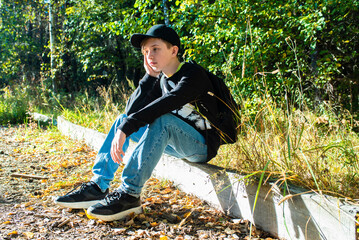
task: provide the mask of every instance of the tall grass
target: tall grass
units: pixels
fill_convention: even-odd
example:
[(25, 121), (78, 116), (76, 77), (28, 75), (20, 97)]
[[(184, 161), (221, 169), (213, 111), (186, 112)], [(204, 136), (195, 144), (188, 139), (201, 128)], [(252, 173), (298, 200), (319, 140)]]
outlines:
[[(296, 42), (289, 37), (284, 39), (295, 56), (297, 69), (293, 72), (298, 84), (297, 90), (285, 85), (284, 102), (281, 106), (268, 92), (265, 75), (274, 74), (278, 77), (278, 82), (286, 84), (279, 68), (271, 72), (258, 72), (253, 79), (262, 81), (261, 90), (263, 94), (251, 99), (240, 96), (241, 111), (239, 115), (241, 124), (239, 138), (235, 144), (222, 146), (218, 156), (210, 162), (219, 166), (232, 169), (245, 174), (252, 174), (259, 171), (258, 178), (274, 179), (279, 186), (286, 186), (291, 183), (316, 191), (340, 197), (347, 197), (359, 200), (359, 136), (352, 129), (358, 129), (359, 125), (350, 114), (342, 110), (340, 115), (334, 112), (334, 107), (324, 101), (319, 104), (314, 111), (307, 107), (302, 85), (302, 74), (296, 53), (297, 49)], [(233, 78), (230, 69), (225, 69), (227, 77)], [(234, 79), (233, 83), (242, 81)], [(243, 59), (243, 69), (246, 63)]]
[(97, 90), (99, 94), (99, 98), (89, 98), (87, 94), (83, 95), (82, 99), (77, 99), (74, 105), (71, 109), (62, 107), (62, 114), (66, 119), (70, 121), (88, 128), (95, 129), (101, 132), (107, 133), (110, 129), (113, 122), (119, 114), (119, 113), (123, 112), (127, 98), (128, 97), (123, 89), (121, 92), (121, 102), (113, 102), (113, 92), (112, 88), (99, 87)]
[(330, 105), (325, 108), (320, 115), (316, 114), (304, 107), (300, 110), (294, 109), (286, 111), (276, 106), (269, 96), (258, 99), (259, 104), (253, 105), (248, 99), (242, 104), (241, 121), (241, 132), (237, 143), (222, 147), (219, 154), (211, 163), (224, 167), (234, 169), (245, 174), (251, 173), (266, 168), (266, 178), (275, 179), (279, 185), (291, 183), (317, 191), (341, 197), (358, 198), (359, 194), (359, 135), (352, 131), (354, 123), (345, 119), (339, 119), (331, 110)]
[(18, 88), (12, 89), (6, 87), (0, 90), (0, 125), (13, 124), (18, 123), (22, 123), (26, 121), (26, 116), (29, 106), (27, 97), (24, 91)]
[[(211, 163), (228, 169), (232, 169), (244, 174), (252, 174), (258, 171), (258, 178), (262, 174), (261, 170), (265, 169), (265, 180), (271, 179), (284, 186), (290, 183), (311, 189), (315, 191), (340, 197), (359, 198), (359, 136), (352, 129), (356, 123), (352, 122), (349, 114), (341, 119), (333, 112), (331, 107), (323, 102), (321, 113), (315, 113), (303, 104), (300, 109), (295, 109), (289, 102), (286, 107), (278, 106), (271, 97), (264, 93), (255, 100), (251, 99), (242, 99), (242, 109), (240, 114), (241, 122), (239, 138), (235, 144), (222, 146), (218, 155)], [(102, 88), (99, 91), (102, 101), (91, 99), (85, 97), (73, 110), (63, 109), (63, 115), (69, 120), (83, 126), (98, 130), (105, 133), (109, 130), (114, 120), (124, 108), (125, 100), (128, 96), (124, 93), (122, 97), (124, 100), (120, 103), (113, 103), (111, 90)]]

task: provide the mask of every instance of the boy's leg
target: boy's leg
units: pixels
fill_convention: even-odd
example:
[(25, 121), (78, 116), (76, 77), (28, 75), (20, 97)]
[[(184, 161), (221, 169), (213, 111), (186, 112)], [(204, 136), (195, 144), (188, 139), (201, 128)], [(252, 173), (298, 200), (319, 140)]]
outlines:
[(128, 163), (125, 167), (122, 174), (122, 183), (119, 189), (132, 195), (139, 196), (143, 187), (144, 183), (148, 180), (166, 148), (168, 146), (169, 153), (178, 157), (187, 159), (194, 162), (205, 162), (207, 158), (207, 146), (205, 143), (205, 139), (196, 129), (177, 117), (171, 114), (166, 114), (157, 119), (153, 124), (150, 124), (131, 156)]
[[(127, 116), (125, 114), (121, 114), (116, 120), (112, 126), (104, 142), (97, 155), (92, 171), (94, 176), (92, 177), (91, 181), (95, 182), (101, 189), (103, 191), (109, 188), (110, 184), (114, 177), (114, 175), (117, 170), (119, 165), (113, 161), (110, 153), (112, 141), (114, 137), (118, 127)], [(130, 139), (136, 142), (138, 142), (148, 126), (142, 128), (135, 133), (134, 133), (127, 138), (123, 146), (123, 150), (125, 153), (128, 148)]]
[[(90, 182), (84, 183), (78, 188), (76, 188), (70, 192), (63, 196), (58, 197), (55, 201), (55, 203), (61, 205), (59, 206), (74, 208), (87, 208), (97, 203), (101, 200), (107, 195), (109, 191), (108, 189), (111, 181), (113, 180), (114, 174), (118, 168), (118, 164), (113, 161), (110, 155), (111, 146), (112, 140), (118, 127), (126, 116), (123, 114), (118, 117), (112, 126), (96, 158), (95, 163), (93, 167), (93, 171), (94, 175)], [(127, 150), (129, 143), (129, 139), (136, 141), (138, 141), (147, 127), (143, 127), (137, 132), (131, 135), (126, 141), (123, 147), (124, 151)]]
[(122, 218), (132, 211), (139, 211), (140, 205), (139, 196), (144, 184), (149, 178), (167, 146), (170, 153), (179, 157), (185, 158), (195, 162), (205, 162), (207, 158), (207, 148), (204, 137), (195, 129), (187, 123), (171, 114), (167, 114), (156, 119), (153, 123), (149, 125), (130, 157), (128, 162), (125, 167), (122, 174), (122, 183), (119, 189), (113, 193), (107, 196), (105, 200), (89, 208), (87, 213), (105, 221), (110, 221)]

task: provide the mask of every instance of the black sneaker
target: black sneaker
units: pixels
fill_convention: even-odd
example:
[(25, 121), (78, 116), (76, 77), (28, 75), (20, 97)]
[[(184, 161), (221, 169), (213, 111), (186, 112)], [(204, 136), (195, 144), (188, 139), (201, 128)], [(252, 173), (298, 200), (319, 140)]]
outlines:
[(103, 199), (105, 198), (109, 191), (108, 189), (103, 193), (96, 183), (95, 183), (91, 181), (87, 183), (84, 183), (81, 185), (75, 188), (64, 196), (61, 196), (56, 199), (55, 198), (55, 203), (63, 207), (66, 207), (74, 209), (80, 209), (85, 208), (85, 209), (99, 202)]
[(88, 208), (87, 213), (92, 216), (104, 221), (110, 221), (119, 220), (124, 218), (128, 215), (133, 212), (136, 214), (142, 213), (142, 209), (139, 197), (137, 198), (128, 194), (124, 192), (119, 191), (115, 191), (108, 195), (100, 202)]

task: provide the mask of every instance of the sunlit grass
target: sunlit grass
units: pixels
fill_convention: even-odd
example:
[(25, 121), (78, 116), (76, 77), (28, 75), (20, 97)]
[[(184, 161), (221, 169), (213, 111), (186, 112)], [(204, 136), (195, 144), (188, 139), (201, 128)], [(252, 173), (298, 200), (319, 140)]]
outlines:
[[(316, 114), (303, 104), (299, 109), (295, 109), (294, 104), (286, 103), (287, 107), (277, 106), (270, 96), (264, 94), (254, 99), (242, 99), (240, 103), (242, 107), (240, 114), (240, 134), (236, 144), (222, 146), (218, 155), (210, 163), (248, 175), (254, 174), (259, 178), (264, 168), (266, 170), (265, 179), (277, 181), (278, 186), (288, 182), (320, 192), (338, 196), (343, 196), (357, 199), (359, 195), (359, 136), (352, 129), (359, 126), (353, 117), (342, 112), (339, 116), (328, 103), (323, 102)], [(76, 124), (102, 132), (107, 133), (116, 117), (124, 110), (125, 103), (128, 98), (127, 92), (123, 91), (120, 102), (114, 102), (111, 89), (98, 88), (100, 98), (91, 98), (85, 94), (76, 97), (71, 107), (62, 106), (61, 100), (57, 101), (62, 115), (68, 120)], [(67, 144), (55, 127), (50, 128), (45, 131), (24, 125), (26, 131), (21, 134), (23, 138), (32, 138), (40, 143), (36, 146), (36, 152), (43, 148), (43, 153), (53, 157), (53, 166), (50, 162), (48, 167), (53, 167), (55, 171), (63, 169), (57, 173), (66, 175), (66, 169), (86, 163), (76, 159), (70, 159), (59, 164), (57, 158), (61, 158), (61, 154), (68, 151), (76, 151), (77, 146)], [(9, 106), (17, 99), (28, 99), (19, 92), (5, 88), (2, 93), (1, 104)], [(21, 104), (20, 110), (11, 109), (10, 115), (18, 118), (16, 111), (26, 112), (28, 108), (27, 104)], [(56, 149), (51, 147), (56, 142), (60, 142)], [(29, 153), (35, 149), (28, 149)], [(22, 116), (20, 121), (24, 121)]]
[(223, 146), (219, 154), (211, 163), (246, 174), (254, 172), (265, 168), (266, 164), (269, 163), (266, 169), (266, 177), (278, 180), (278, 184), (288, 182), (334, 196), (358, 198), (359, 194), (359, 135), (351, 130), (354, 124), (346, 119), (340, 119), (328, 110), (321, 115), (315, 114), (307, 110), (302, 111), (294, 109), (289, 113), (278, 108), (266, 100), (257, 106), (255, 117), (252, 115), (253, 111), (252, 104), (250, 109), (245, 107), (247, 104), (243, 104), (241, 119), (241, 128), (239, 139), (236, 144)]
[[(222, 146), (219, 155), (214, 159), (210, 163), (245, 174), (249, 174), (258, 171), (257, 177), (267, 164), (265, 179), (279, 180), (277, 184), (291, 183), (317, 191), (335, 196), (355, 198), (359, 195), (359, 165), (358, 161), (359, 141), (358, 134), (351, 130), (355, 123), (347, 120), (351, 117), (340, 119), (327, 109), (320, 115), (307, 110), (300, 110), (292, 108), (289, 113), (276, 106), (267, 98), (256, 105), (243, 103), (241, 114), (241, 127), (239, 139), (235, 144)], [(94, 111), (85, 106), (77, 112), (64, 111), (64, 115), (67, 119), (83, 126), (98, 130), (106, 133), (119, 112), (117, 106), (112, 103), (107, 103), (112, 107), (107, 107)]]
[[(240, 116), (240, 132), (238, 141), (234, 144), (222, 146), (217, 157), (209, 163), (245, 174), (251, 174), (258, 171), (255, 175), (259, 178), (262, 170), (266, 169), (265, 179), (271, 179), (281, 185), (290, 183), (326, 194), (342, 197), (358, 198), (359, 194), (359, 165), (358, 161), (359, 137), (352, 129), (356, 123), (351, 120), (350, 115), (339, 118), (332, 112), (330, 106), (324, 106), (320, 114), (316, 114), (304, 107), (300, 110), (290, 106), (287, 111), (273, 103), (268, 96), (256, 100), (257, 104), (253, 104), (251, 100), (243, 100)], [(103, 90), (105, 107), (83, 104), (81, 108), (72, 111), (64, 109), (63, 114), (68, 121), (96, 130), (107, 133), (114, 120), (122, 110), (124, 105), (118, 105), (112, 102)]]
[(101, 102), (97, 101), (88, 101), (75, 105), (72, 109), (67, 108), (63, 108), (62, 115), (68, 120), (72, 122), (88, 128), (97, 130), (101, 132), (107, 133), (110, 129), (114, 120), (122, 112), (124, 108), (125, 100), (127, 97), (124, 92), (122, 96), (124, 100), (118, 103), (113, 103), (111, 95), (111, 91), (104, 88), (100, 88), (99, 90)]
[(6, 88), (0, 89), (0, 125), (12, 124), (17, 123), (24, 123), (26, 119), (26, 114), (28, 110), (28, 102), (24, 93), (18, 89), (15, 89), (15, 91), (12, 90), (8, 87), (4, 87)]

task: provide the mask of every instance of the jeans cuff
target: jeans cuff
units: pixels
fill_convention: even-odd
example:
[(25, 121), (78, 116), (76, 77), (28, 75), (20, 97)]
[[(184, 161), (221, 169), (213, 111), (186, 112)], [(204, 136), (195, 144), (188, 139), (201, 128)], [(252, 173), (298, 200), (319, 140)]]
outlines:
[(141, 191), (139, 191), (131, 190), (128, 186), (127, 188), (126, 184), (122, 183), (118, 189), (118, 191), (121, 191), (126, 193), (132, 196), (137, 198), (140, 197)]
[(97, 184), (97, 185), (101, 190), (104, 193), (109, 187), (109, 185), (105, 183), (105, 182), (101, 180), (101, 177), (92, 176), (94, 177), (91, 178), (91, 182), (92, 181)]

